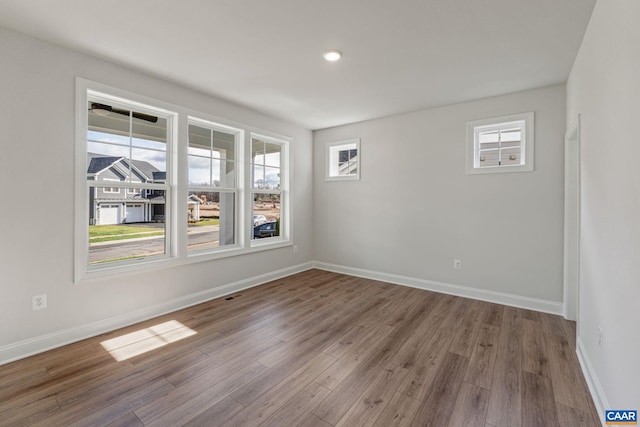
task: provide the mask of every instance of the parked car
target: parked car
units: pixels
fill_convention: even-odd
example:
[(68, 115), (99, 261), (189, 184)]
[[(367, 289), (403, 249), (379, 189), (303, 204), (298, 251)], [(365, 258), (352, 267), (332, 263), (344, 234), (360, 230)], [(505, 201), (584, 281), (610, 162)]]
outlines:
[(254, 238), (259, 238), (272, 237), (278, 235), (276, 227), (276, 221), (271, 221), (255, 226), (253, 231)]
[(253, 215), (253, 223), (254, 227), (265, 223), (268, 221), (264, 215)]

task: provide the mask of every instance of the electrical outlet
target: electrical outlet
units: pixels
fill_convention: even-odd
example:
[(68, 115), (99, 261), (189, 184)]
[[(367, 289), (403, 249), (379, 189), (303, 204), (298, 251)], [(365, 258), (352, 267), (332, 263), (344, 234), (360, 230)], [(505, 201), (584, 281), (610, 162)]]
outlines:
[(293, 252), (296, 253), (297, 253), (299, 249), (297, 245), (294, 245), (293, 248)]
[(597, 332), (597, 346), (600, 348), (604, 347), (603, 346), (603, 329), (602, 327), (598, 327)]
[(458, 259), (454, 259), (454, 269), (462, 269), (462, 261)]
[(34, 310), (38, 310), (47, 308), (47, 294), (43, 294), (39, 295), (36, 295), (32, 297), (32, 309)]

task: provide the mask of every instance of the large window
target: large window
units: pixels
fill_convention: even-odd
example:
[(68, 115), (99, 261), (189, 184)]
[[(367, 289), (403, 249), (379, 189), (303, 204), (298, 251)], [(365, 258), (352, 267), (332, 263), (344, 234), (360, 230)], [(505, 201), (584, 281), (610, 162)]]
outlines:
[(512, 172), (533, 171), (534, 142), (533, 131), (533, 112), (515, 115), (467, 122), (467, 173), (472, 174), (481, 173)]
[(166, 213), (170, 204), (168, 195), (171, 190), (167, 181), (169, 133), (172, 116), (159, 109), (90, 91), (87, 96), (86, 163), (86, 184), (88, 212), (85, 218), (88, 228), (88, 264), (92, 265), (127, 261), (167, 254), (168, 248)]
[(188, 250), (208, 249), (237, 244), (236, 224), (237, 212), (237, 141), (241, 131), (237, 129), (228, 128), (212, 123), (191, 118), (189, 125), (188, 169), (189, 210), (188, 219)]
[(142, 268), (154, 268), (158, 262), (187, 263), (289, 245), (288, 139), (266, 133), (252, 134), (242, 128), (185, 108), (78, 79), (78, 100), (76, 217), (76, 280)]

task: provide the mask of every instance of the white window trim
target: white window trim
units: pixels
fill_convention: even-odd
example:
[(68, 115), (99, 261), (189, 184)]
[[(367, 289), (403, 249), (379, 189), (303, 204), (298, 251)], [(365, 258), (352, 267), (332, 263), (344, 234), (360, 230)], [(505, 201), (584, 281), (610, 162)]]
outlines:
[[(184, 107), (143, 95), (77, 77), (76, 82), (76, 119), (75, 126), (76, 149), (74, 231), (74, 283), (82, 283), (174, 267), (293, 246), (293, 207), (291, 201), (293, 190), (293, 165), (291, 161), (293, 155), (293, 145), (290, 137)], [(163, 109), (175, 115), (171, 132), (174, 143), (167, 153), (167, 162), (171, 162), (171, 175), (166, 178), (173, 187), (171, 212), (167, 211), (167, 237), (171, 242), (166, 255), (124, 262), (112, 262), (99, 269), (88, 269), (88, 225), (89, 209), (86, 189), (87, 155), (87, 93), (91, 90), (127, 101), (127, 105), (138, 107), (136, 103), (153, 106), (157, 110)], [(187, 248), (187, 212), (177, 200), (186, 200), (188, 193), (187, 177), (188, 125), (189, 118), (195, 118), (242, 130), (244, 138), (239, 137), (237, 157), (238, 202), (237, 246), (224, 246), (220, 250), (188, 253)], [(246, 153), (250, 153), (252, 135), (262, 138), (269, 138), (286, 143), (281, 167), (286, 168), (281, 183), (283, 198), (281, 210), (287, 218), (278, 238), (263, 239), (259, 242), (251, 240), (252, 233), (250, 173), (249, 161)], [(126, 188), (139, 188), (141, 184), (120, 182), (118, 186)], [(93, 182), (95, 186), (101, 187), (106, 185)], [(160, 184), (154, 184), (152, 188), (159, 188)]]
[[(332, 142), (326, 144), (325, 153), (325, 181), (339, 181), (358, 180), (360, 179), (361, 159), (360, 138), (354, 138), (354, 139)], [(335, 175), (331, 176), (332, 162), (337, 161), (332, 154), (332, 148), (345, 145), (355, 145), (357, 152), (357, 159), (356, 174), (341, 176)]]
[[(534, 136), (534, 112), (528, 112), (519, 114), (476, 120), (467, 122), (466, 127), (466, 174), (473, 174), (505, 173), (516, 172), (530, 172), (534, 170), (534, 147), (535, 143)], [(478, 167), (478, 142), (476, 136), (479, 131), (492, 128), (497, 128), (507, 124), (520, 121), (524, 121), (525, 130), (522, 143), (524, 147), (521, 152), (523, 164), (517, 165), (503, 165), (487, 167)]]

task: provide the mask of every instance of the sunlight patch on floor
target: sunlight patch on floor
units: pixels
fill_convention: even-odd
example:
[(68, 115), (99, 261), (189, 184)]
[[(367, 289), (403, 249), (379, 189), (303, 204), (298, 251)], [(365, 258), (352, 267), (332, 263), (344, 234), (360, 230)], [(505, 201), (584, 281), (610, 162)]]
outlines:
[(151, 327), (146, 328), (121, 336), (104, 341), (101, 344), (104, 349), (108, 351), (115, 360), (120, 361), (126, 360), (194, 335), (198, 333), (175, 320), (171, 320)]

